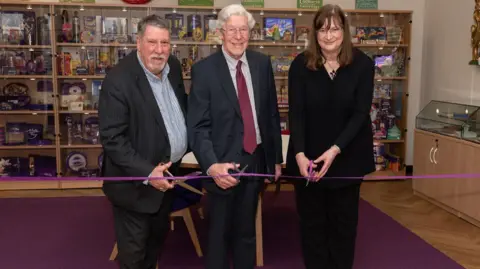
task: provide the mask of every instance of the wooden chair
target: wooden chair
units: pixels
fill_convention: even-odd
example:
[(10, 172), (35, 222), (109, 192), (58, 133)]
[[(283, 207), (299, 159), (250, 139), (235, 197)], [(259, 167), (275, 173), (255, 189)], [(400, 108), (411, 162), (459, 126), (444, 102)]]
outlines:
[[(262, 200), (263, 192), (259, 196), (256, 217), (256, 265), (259, 267), (264, 267), (263, 241), (262, 211)], [(195, 248), (198, 256), (202, 258), (203, 254), (199, 242), (197, 234), (193, 222), (191, 215), (191, 208), (196, 207), (193, 204), (192, 206), (175, 211), (171, 213), (171, 218), (178, 217), (182, 217), (184, 220)], [(116, 242), (115, 244), (110, 257), (110, 260), (115, 260), (118, 252)], [(203, 218), (203, 208), (198, 206), (197, 210), (199, 215), (202, 220)], [(173, 218), (171, 221), (171, 230), (174, 230)]]
[[(174, 224), (173, 219), (179, 217), (183, 218), (196, 252), (199, 257), (202, 257), (203, 255), (196, 230), (193, 220), (191, 212), (191, 208), (196, 208), (199, 214), (201, 219), (203, 219), (203, 208), (198, 205), (200, 201), (202, 196), (198, 194), (189, 191), (177, 185), (174, 190), (176, 193), (176, 198), (173, 203), (172, 210), (170, 215), (171, 221), (170, 223), (172, 232), (174, 229)], [(118, 252), (117, 244), (116, 241), (111, 254), (109, 260), (113, 261), (117, 258)], [(186, 181), (186, 183), (198, 189), (201, 189), (201, 185), (200, 181), (192, 181), (190, 182)]]

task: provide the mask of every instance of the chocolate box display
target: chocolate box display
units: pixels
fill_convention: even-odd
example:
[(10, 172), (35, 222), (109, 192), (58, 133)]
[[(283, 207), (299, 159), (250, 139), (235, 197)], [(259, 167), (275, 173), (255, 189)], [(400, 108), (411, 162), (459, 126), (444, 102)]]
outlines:
[(0, 176), (29, 176), (31, 175), (30, 170), (29, 160), (28, 158), (16, 157), (0, 157)]
[(20, 122), (7, 122), (5, 129), (5, 145), (26, 145), (24, 144), (33, 145), (52, 145), (53, 141), (49, 139), (44, 139), (44, 126), (41, 124), (30, 123)]
[(32, 154), (27, 157), (0, 157), (0, 176), (27, 176), (48, 177), (52, 177), (56, 176), (56, 158), (51, 156), (36, 155)]
[(34, 45), (36, 44), (36, 21), (35, 12), (31, 11), (0, 11), (0, 19), (1, 23), (0, 26), (2, 36), (1, 37), (1, 43), (4, 44)]
[(52, 177), (56, 176), (56, 158), (51, 156), (31, 155), (29, 157), (30, 170), (30, 174), (33, 176), (44, 177)]
[(71, 151), (73, 152), (69, 153), (66, 159), (66, 166), (69, 170), (74, 172), (78, 172), (82, 169), (86, 168), (88, 164), (87, 160), (87, 156), (84, 153), (76, 151)]
[(265, 40), (281, 41), (294, 42), (295, 26), (295, 19), (291, 18), (282, 18), (264, 17)]
[(77, 115), (69, 115), (65, 118), (65, 122), (67, 127), (67, 141), (66, 141), (68, 145), (77, 144), (99, 144), (99, 121), (98, 117), (94, 116), (88, 117), (84, 121)]
[(84, 109), (84, 104), (86, 91), (86, 87), (85, 83), (81, 82), (75, 82), (71, 83), (67, 82), (61, 82), (61, 95), (60, 106), (62, 109), (78, 111)]
[(174, 40), (182, 39), (184, 37), (180, 34), (182, 34), (182, 30), (184, 29), (184, 16), (183, 14), (173, 13), (168, 13), (170, 14), (165, 14), (165, 19), (169, 22), (169, 26), (171, 34), (171, 39)]

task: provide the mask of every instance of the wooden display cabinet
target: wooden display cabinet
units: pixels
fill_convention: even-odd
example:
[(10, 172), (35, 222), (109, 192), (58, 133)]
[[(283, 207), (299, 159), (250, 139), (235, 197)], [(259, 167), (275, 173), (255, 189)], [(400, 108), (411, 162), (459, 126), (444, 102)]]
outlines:
[(471, 177), (457, 177), (453, 175), (480, 175), (480, 169), (476, 161), (480, 156), (480, 146), (479, 141), (480, 129), (476, 122), (479, 108), (474, 106), (435, 101), (431, 101), (417, 117), (416, 123), (414, 153), (414, 175), (420, 177), (412, 179), (413, 189), (415, 194), (480, 227), (480, 211), (477, 206), (480, 202), (480, 183), (479, 178)]
[[(136, 48), (136, 21), (149, 14), (156, 13), (172, 21), (172, 54), (177, 55), (183, 66), (184, 78), (187, 94), (190, 88), (189, 66), (221, 48), (214, 31), (208, 31), (214, 24), (209, 21), (214, 20), (221, 7), (190, 7), (186, 6), (166, 7), (151, 5), (126, 5), (46, 2), (42, 3), (6, 1), (0, 1), (2, 8), (0, 13), (9, 10), (23, 11), (34, 10), (37, 16), (48, 18), (48, 31), (43, 31), (41, 44), (16, 45), (1, 43), (0, 47), (6, 50), (43, 50), (49, 52), (51, 68), (47, 74), (9, 75), (0, 75), (6, 81), (17, 82), (26, 81), (30, 83), (32, 79), (49, 81), (53, 89), (49, 97), (54, 107), (46, 111), (16, 110), (1, 111), (0, 127), (4, 126), (5, 115), (14, 116), (16, 121), (27, 121), (32, 116), (50, 116), (53, 123), (53, 144), (48, 146), (0, 146), (0, 157), (13, 156), (27, 156), (26, 149), (42, 152), (56, 158), (56, 176), (58, 181), (26, 183), (14, 182), (0, 182), (0, 189), (73, 188), (98, 188), (102, 180), (95, 181), (67, 180), (72, 176), (93, 175), (98, 166), (98, 157), (103, 152), (99, 142), (95, 140), (95, 120), (101, 83), (107, 72), (123, 57)], [(372, 117), (376, 134), (375, 146), (378, 150), (378, 170), (366, 179), (380, 179), (384, 176), (404, 174), (405, 138), (407, 111), (408, 82), (411, 22), (411, 11), (379, 10), (346, 10), (351, 26), (349, 30), (353, 35), (355, 45), (373, 58), (377, 64), (374, 103), (379, 105), (372, 107)], [(250, 48), (271, 56), (275, 78), (284, 134), (288, 136), (288, 71), (290, 63), (296, 55), (304, 50), (307, 43), (305, 38), (316, 10), (249, 8), (257, 23), (251, 33)], [(67, 158), (73, 154), (77, 154), (72, 166), (67, 163)], [(188, 28), (192, 21), (198, 22), (199, 28)], [(82, 161), (87, 163), (85, 169), (79, 171)], [(388, 161), (384, 156), (384, 151), (392, 158)], [(390, 132), (391, 126), (397, 126)]]

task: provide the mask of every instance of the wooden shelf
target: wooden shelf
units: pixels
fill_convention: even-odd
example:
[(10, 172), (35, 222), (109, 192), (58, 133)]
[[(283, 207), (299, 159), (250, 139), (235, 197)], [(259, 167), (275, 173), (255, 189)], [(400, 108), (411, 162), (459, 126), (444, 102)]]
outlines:
[[(62, 47), (118, 47), (135, 48), (136, 44), (107, 43), (106, 43), (56, 43), (57, 46)], [(249, 46), (258, 46), (289, 47), (304, 47), (305, 43), (278, 42), (270, 41), (249, 41)], [(205, 41), (189, 41), (175, 40), (171, 40), (171, 45), (188, 45), (211, 46), (215, 46), (222, 45), (217, 43)], [(360, 47), (383, 48), (387, 48), (408, 47), (408, 44), (354, 44), (355, 47)], [(48, 45), (47, 48), (51, 48)]]
[(112, 43), (56, 43), (57, 46), (62, 47), (125, 47), (129, 48), (136, 47), (136, 44), (130, 44)]
[(43, 115), (54, 114), (54, 111), (48, 110), (38, 110), (40, 111), (32, 110), (14, 110), (4, 111), (0, 110), (0, 115)]
[(0, 48), (7, 49), (50, 49), (53, 47), (50, 45), (22, 45), (4, 44), (0, 44)]
[(375, 79), (378, 83), (378, 81), (387, 80), (387, 81), (390, 80), (407, 80), (407, 77), (405, 76), (401, 76), (403, 77), (375, 77)]
[(102, 148), (102, 145), (98, 144), (83, 144), (81, 145), (60, 145), (60, 148), (63, 149), (87, 149), (98, 148)]
[(387, 144), (387, 143), (392, 144), (399, 143), (403, 143), (406, 141), (403, 139), (398, 140), (388, 139), (374, 139), (374, 142), (384, 143)]
[(76, 111), (60, 110), (57, 112), (60, 114), (87, 114), (85, 115), (92, 114), (98, 114), (98, 110), (88, 110)]
[(105, 77), (105, 75), (71, 75), (67, 76), (63, 75), (58, 75), (57, 78), (62, 79), (80, 79), (84, 80), (91, 79), (104, 79)]
[(371, 47), (372, 48), (391, 48), (404, 47), (408, 47), (408, 44), (354, 44), (354, 47), (367, 48)]
[(30, 149), (34, 150), (43, 149), (56, 149), (56, 146), (54, 145), (24, 145), (12, 146), (8, 146), (2, 145), (4, 146), (0, 146), (0, 150), (26, 150)]
[[(124, 3), (82, 3), (80, 2), (76, 3), (52, 1), (47, 1), (43, 2), (37, 1), (22, 1), (18, 0), (14, 1), (6, 0), (0, 0), (0, 4), (5, 5), (21, 5), (23, 6), (27, 4), (34, 6), (54, 6), (63, 7), (70, 6), (77, 7), (84, 6), (82, 7), (111, 8), (115, 8), (120, 9), (124, 7), (129, 7), (137, 9), (159, 9), (166, 10), (164, 9), (191, 10), (206, 10), (210, 11), (220, 9), (224, 6), (177, 6), (179, 5), (166, 6), (159, 2), (149, 3), (139, 6), (139, 5)], [(371, 10), (349, 9), (345, 9), (344, 12), (351, 14), (384, 14), (388, 15), (393, 14), (411, 14), (414, 12), (410, 10)], [(281, 8), (247, 8), (247, 10), (252, 11), (276, 12), (280, 13), (289, 12), (297, 12), (314, 13), (318, 10), (316, 9)]]
[(51, 75), (0, 75), (0, 79), (28, 79), (32, 80), (41, 79), (53, 79), (53, 76)]

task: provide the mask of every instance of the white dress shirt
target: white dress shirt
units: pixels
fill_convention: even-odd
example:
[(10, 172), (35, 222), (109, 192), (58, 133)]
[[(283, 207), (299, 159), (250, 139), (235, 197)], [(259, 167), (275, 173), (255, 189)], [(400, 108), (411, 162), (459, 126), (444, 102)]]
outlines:
[[(260, 131), (258, 126), (257, 115), (256, 111), (254, 94), (252, 81), (247, 59), (246, 57), (246, 53), (244, 53), (240, 59), (242, 62), (242, 72), (244, 77), (246, 81), (247, 87), (253, 114), (256, 136), (257, 144), (261, 144), (261, 138)], [(224, 49), (222, 45), (222, 51), (225, 57), (230, 72), (237, 96), (238, 98), (238, 89), (236, 79), (236, 72), (237, 72), (236, 68), (238, 61), (230, 56)]]

